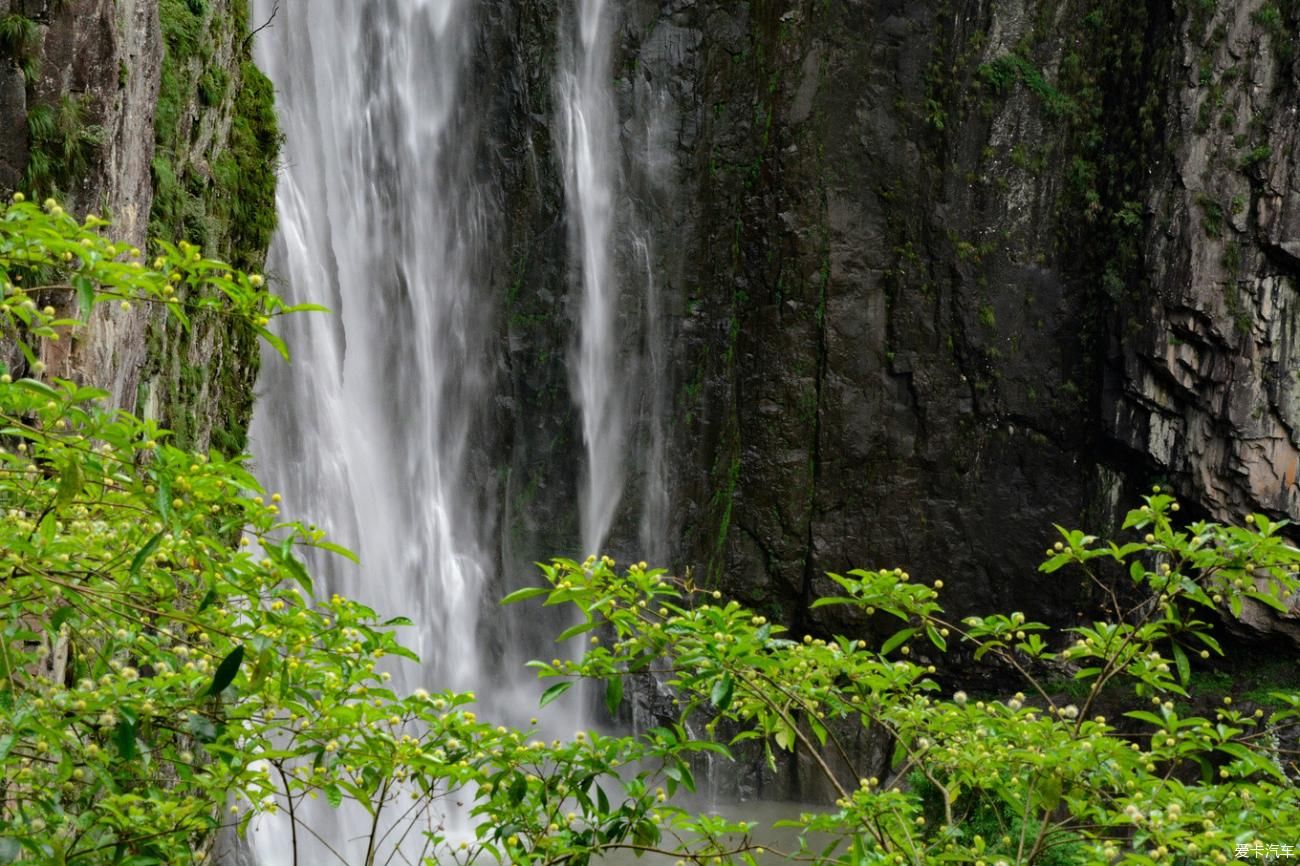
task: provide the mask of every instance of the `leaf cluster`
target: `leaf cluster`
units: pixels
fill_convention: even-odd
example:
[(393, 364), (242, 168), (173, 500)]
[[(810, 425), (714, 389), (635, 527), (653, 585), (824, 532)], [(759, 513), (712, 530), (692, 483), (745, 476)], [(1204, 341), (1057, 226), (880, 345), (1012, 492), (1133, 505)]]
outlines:
[[(784, 855), (795, 861), (822, 863), (1123, 863), (1228, 862), (1243, 844), (1269, 844), (1269, 833), (1300, 818), (1294, 742), (1300, 693), (1278, 691), (1276, 712), (1243, 712), (1227, 702), (1206, 716), (1178, 710), (1195, 666), (1223, 653), (1210, 622), (1255, 603), (1282, 611), (1299, 586), (1300, 552), (1283, 536), (1286, 525), (1252, 514), (1243, 526), (1177, 522), (1178, 502), (1157, 490), (1123, 524), (1138, 537), (1120, 544), (1061, 527), (1041, 569), (1046, 575), (1067, 567), (1082, 570), (1110, 601), (1098, 620), (1057, 630), (1015, 612), (947, 622), (938, 600), (943, 581), (922, 585), (900, 569), (831, 575), (843, 594), (817, 600), (813, 606), (848, 605), (898, 619), (900, 627), (878, 644), (793, 634), (718, 594), (638, 564), (618, 573), (609, 559), (557, 560), (544, 568), (550, 586), (517, 591), (507, 602), (540, 596), (549, 604), (573, 604), (581, 619), (565, 636), (589, 632), (597, 636), (582, 659), (534, 663), (543, 677), (556, 679), (546, 696), (555, 697), (579, 678), (603, 680), (611, 708), (622, 699), (625, 679), (650, 672), (677, 691), (680, 729), (703, 730), (727, 748), (757, 741), (774, 768), (780, 752), (799, 752), (837, 792), (835, 811), (806, 815), (793, 823), (804, 841)], [(1024, 681), (1024, 692), (975, 696), (960, 690), (944, 696), (934, 668), (917, 660), (921, 653), (945, 653), (952, 644), (981, 662), (1012, 670)], [(892, 744), (887, 763), (873, 764), (849, 744), (865, 740)], [(1128, 692), (1117, 719), (1097, 713), (1102, 693)], [(1063, 673), (1079, 681), (1083, 698), (1061, 697), (1049, 684)], [(1117, 565), (1133, 586), (1125, 593), (1106, 578), (1101, 562)]]
[[(20, 346), (18, 367), (0, 375), (0, 863), (144, 865), (203, 862), (216, 832), (273, 812), (283, 815), (297, 863), (322, 848), (343, 862), (588, 864), (611, 850), (668, 853), (684, 862), (932, 863), (1143, 864), (1222, 862), (1300, 821), (1293, 743), (1300, 695), (1279, 690), (1271, 716), (1225, 704), (1201, 715), (1182, 706), (1195, 670), (1223, 652), (1211, 623), (1255, 604), (1284, 611), (1298, 589), (1300, 557), (1281, 524), (1254, 514), (1241, 526), (1178, 522), (1178, 503), (1158, 490), (1125, 521), (1125, 539), (1112, 542), (1060, 527), (1041, 570), (1078, 569), (1107, 601), (1095, 621), (1060, 630), (1011, 611), (949, 622), (940, 603), (942, 581), (919, 582), (900, 568), (832, 575), (838, 593), (814, 605), (849, 605), (898, 624), (881, 642), (796, 634), (710, 589), (639, 563), (620, 570), (610, 558), (546, 563), (544, 584), (515, 591), (504, 601), (572, 607), (577, 622), (558, 637), (588, 641), (582, 657), (533, 662), (551, 704), (583, 680), (602, 683), (607, 709), (616, 713), (635, 679), (654, 676), (677, 694), (677, 717), (631, 737), (579, 731), (560, 739), (479, 719), (472, 694), (392, 688), (393, 667), (415, 660), (395, 634), (407, 621), (316, 590), (305, 562), (312, 551), (351, 557), (312, 526), (283, 518), (279, 495), (264, 491), (243, 461), (174, 448), (159, 425), (104, 405), (105, 393), (45, 374), (41, 355), (52, 341), (77, 338), (99, 304), (148, 305), (185, 322), (198, 308), (245, 321), (283, 352), (268, 326), (273, 316), (297, 310), (264, 291), (260, 276), (241, 273), (187, 245), (165, 246), (152, 261), (102, 235), (103, 222), (17, 201), (0, 212), (0, 335)], [(800, 838), (788, 851), (766, 852), (751, 824), (687, 808), (701, 753), (723, 759), (754, 748), (774, 767), (782, 754), (797, 753), (835, 790), (835, 807), (788, 821)], [(1017, 673), (1025, 685), (1017, 694), (948, 693), (922, 654), (955, 652)], [(361, 815), (370, 832), (342, 842), (320, 825), (313, 799)], [(1131, 698), (1114, 719), (1101, 714), (1101, 696), (1120, 690)], [(871, 761), (854, 742), (885, 743), (884, 761)], [(1064, 675), (1080, 687), (1064, 698), (1050, 684)], [(446, 829), (457, 814), (470, 831), (453, 837)]]

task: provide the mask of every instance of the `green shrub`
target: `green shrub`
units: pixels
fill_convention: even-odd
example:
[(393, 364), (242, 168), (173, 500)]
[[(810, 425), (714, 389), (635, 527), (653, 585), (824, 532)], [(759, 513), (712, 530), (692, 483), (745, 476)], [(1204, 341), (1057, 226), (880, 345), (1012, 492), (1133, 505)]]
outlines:
[[(407, 862), (585, 864), (607, 850), (658, 851), (694, 863), (754, 863), (762, 855), (751, 825), (678, 806), (674, 795), (693, 788), (692, 755), (754, 745), (774, 768), (781, 753), (798, 752), (836, 792), (835, 808), (790, 820), (805, 841), (779, 856), (824, 864), (1120, 864), (1227, 863), (1246, 846), (1278, 844), (1300, 820), (1293, 756), (1278, 745), (1294, 732), (1300, 697), (1291, 687), (1271, 691), (1272, 715), (1223, 703), (1203, 716), (1185, 708), (1194, 669), (1221, 652), (1208, 621), (1250, 603), (1279, 608), (1296, 589), (1300, 552), (1284, 539), (1284, 525), (1254, 514), (1240, 527), (1178, 520), (1178, 502), (1158, 491), (1125, 520), (1126, 538), (1112, 543), (1061, 528), (1041, 570), (1079, 569), (1106, 601), (1095, 621), (1059, 631), (1014, 612), (949, 621), (938, 603), (943, 581), (920, 583), (899, 568), (830, 576), (838, 594), (815, 601), (897, 621), (899, 629), (879, 643), (795, 634), (711, 590), (637, 563), (619, 572), (611, 559), (555, 560), (543, 568), (547, 584), (514, 591), (505, 602), (574, 606), (578, 623), (559, 636), (591, 641), (581, 659), (533, 662), (553, 703), (582, 680), (600, 681), (609, 710), (619, 709), (628, 679), (654, 673), (677, 692), (680, 717), (634, 737), (585, 733), (550, 742), (476, 717), (470, 693), (395, 693), (381, 667), (384, 656), (412, 658), (393, 634), (404, 623), (337, 596), (318, 598), (300, 555), (311, 547), (349, 556), (310, 526), (282, 519), (279, 502), (236, 460), (174, 448), (158, 425), (103, 406), (104, 393), (46, 376), (39, 342), (74, 338), (96, 303), (163, 307), (183, 325), (200, 312), (240, 323), (284, 351), (267, 327), (271, 317), (296, 310), (263, 291), (260, 281), (185, 245), (160, 244), (154, 260), (103, 237), (97, 218), (80, 224), (50, 200), (43, 209), (21, 201), (0, 210), (0, 333), (22, 349), (22, 367), (0, 374), (0, 863), (177, 865), (200, 862), (219, 828), (243, 830), (257, 813), (286, 812), (293, 837), (323, 831), (305, 824), (304, 799), (353, 804), (372, 818), (372, 833), (355, 841), (357, 863), (396, 858), (396, 834), (417, 842), (399, 853)], [(922, 655), (951, 649), (1021, 678), (1024, 693), (977, 696), (944, 689)], [(873, 765), (847, 746), (845, 736), (888, 739), (893, 755)], [(475, 833), (450, 845), (440, 817), (461, 801)], [(1132, 702), (1108, 719), (1100, 707), (1119, 692)], [(1050, 687), (1063, 674), (1078, 685), (1064, 698)]]

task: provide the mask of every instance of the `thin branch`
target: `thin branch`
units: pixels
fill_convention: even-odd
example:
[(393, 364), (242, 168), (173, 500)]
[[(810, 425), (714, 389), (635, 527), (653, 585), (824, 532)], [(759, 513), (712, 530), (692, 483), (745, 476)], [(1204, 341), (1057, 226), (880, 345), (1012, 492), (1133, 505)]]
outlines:
[(267, 20), (262, 24), (251, 31), (245, 38), (241, 46), (241, 53), (247, 53), (251, 42), (259, 32), (270, 27), (278, 11), (279, 5), (276, 1)]

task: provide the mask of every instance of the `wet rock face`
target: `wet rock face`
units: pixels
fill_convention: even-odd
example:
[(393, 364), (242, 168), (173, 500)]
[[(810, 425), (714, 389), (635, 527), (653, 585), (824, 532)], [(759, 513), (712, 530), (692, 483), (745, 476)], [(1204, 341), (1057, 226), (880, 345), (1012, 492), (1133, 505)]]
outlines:
[[(674, 499), (684, 515), (681, 557), (772, 615), (805, 627), (802, 603), (831, 588), (823, 573), (860, 567), (905, 565), (918, 575), (954, 586), (950, 601), (959, 609), (995, 606), (1072, 612), (1070, 586), (1042, 587), (1032, 572), (1053, 522), (1076, 522), (1096, 505), (1105, 488), (1096, 465), (1095, 376), (1078, 323), (1092, 299), (1078, 270), (1057, 241), (1057, 179), (1010, 166), (1009, 151), (1023, 142), (1064, 150), (1068, 129), (1050, 130), (1034, 95), (1013, 87), (984, 106), (967, 99), (983, 57), (999, 57), (1000, 43), (971, 52), (972, 34), (1033, 26), (1022, 12), (1006, 22), (978, 9), (951, 17), (926, 4), (680, 4), (626, 30), (638, 77), (674, 93), (676, 174), (683, 186), (675, 231), (684, 240), (670, 281), (680, 318), (674, 383), (679, 459)], [(668, 33), (677, 51), (658, 50)]]
[(1218, 517), (1254, 508), (1294, 519), (1300, 512), (1296, 483), (1300, 460), (1296, 392), (1300, 371), (1296, 340), (1300, 180), (1296, 160), (1298, 67), (1295, 52), (1296, 20), (1271, 2), (1228, 4), (1207, 21), (1183, 20), (1172, 55), (1166, 104), (1170, 158), (1166, 171), (1154, 177), (1147, 198), (1151, 219), (1144, 236), (1151, 290), (1133, 310), (1141, 325), (1137, 338), (1119, 347), (1122, 369), (1102, 413), (1112, 435), (1176, 478)]
[(1010, 608), (1067, 622), (1089, 603), (1082, 587), (1035, 574), (1053, 522), (1103, 530), (1152, 482), (1164, 482), (1217, 518), (1253, 508), (1297, 518), (1296, 277), (1300, 270), (1300, 183), (1296, 171), (1297, 13), (1289, 4), (1077, 3), (754, 2), (631, 3), (624, 11), (616, 76), (626, 144), (648, 91), (665, 98), (673, 198), (657, 213), (674, 244), (660, 262), (672, 321), (673, 484), (675, 559), (795, 625), (826, 629), (855, 623), (804, 621), (802, 602), (830, 588), (822, 574), (860, 566), (907, 566), (919, 579), (946, 581), (946, 603), (958, 612)]

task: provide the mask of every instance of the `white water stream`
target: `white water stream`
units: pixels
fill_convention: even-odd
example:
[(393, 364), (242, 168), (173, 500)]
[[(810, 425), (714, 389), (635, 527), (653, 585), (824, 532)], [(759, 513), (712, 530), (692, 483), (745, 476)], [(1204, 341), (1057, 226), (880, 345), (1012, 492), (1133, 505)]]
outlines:
[[(384, 613), (406, 615), (417, 624), (403, 636), (425, 663), (397, 671), (399, 689), (476, 689), (493, 715), (520, 718), (535, 707), (536, 693), (484, 682), (480, 611), (497, 575), (498, 530), (490, 496), (467, 468), (490, 435), (486, 422), (498, 387), (492, 367), (495, 310), (485, 262), (493, 249), (491, 192), (475, 177), (487, 119), (466, 93), (480, 4), (463, 0), (282, 0), (255, 0), (255, 19), (274, 22), (257, 36), (256, 59), (275, 84), (285, 141), (278, 197), (280, 225), (267, 266), (277, 292), (293, 302), (323, 302), (333, 314), (296, 315), (281, 322), (294, 362), (265, 359), (251, 438), (258, 471), (268, 488), (284, 494), (286, 513), (314, 520), (336, 541), (358, 552), (362, 567), (334, 558), (310, 563), (325, 589), (355, 598)], [(645, 481), (638, 533), (646, 556), (666, 554), (665, 371), (668, 359), (651, 233), (634, 221), (620, 229), (622, 156), (611, 82), (611, 54), (617, 9), (600, 0), (575, 0), (561, 16), (554, 125), (562, 151), (576, 333), (568, 368), (583, 450), (578, 519), (583, 553), (600, 552), (609, 541), (630, 464), (639, 465)], [(338, 862), (325, 845), (354, 863), (367, 817), (321, 805), (308, 818), (322, 838), (300, 840), (299, 863)], [(619, 321), (620, 271), (635, 272), (640, 297), (631, 314), (644, 317), (645, 358), (627, 350)], [(291, 863), (286, 828), (264, 821), (253, 836), (260, 866)], [(629, 455), (630, 413), (640, 405), (638, 456)], [(637, 400), (637, 377), (656, 382)]]
[[(324, 587), (417, 623), (403, 638), (424, 659), (421, 668), (399, 670), (400, 689), (479, 687), (478, 630), (481, 597), (494, 565), (466, 470), (482, 407), (492, 399), (486, 344), (491, 309), (476, 301), (478, 260), (486, 246), (483, 195), (473, 182), (473, 126), (460, 90), (472, 29), (470, 0), (289, 0), (258, 39), (257, 59), (276, 85), (285, 143), (278, 195), (280, 227), (267, 268), (287, 298), (325, 303), (334, 313), (289, 316), (282, 333), (295, 359), (291, 366), (267, 358), (251, 437), (261, 479), (284, 495), (287, 512), (313, 518), (334, 540), (358, 552), (363, 567), (335, 558), (311, 563)], [(313, 822), (331, 848), (354, 855), (347, 841), (363, 835), (360, 810), (329, 815), (325, 806)], [(290, 862), (286, 833), (262, 826), (257, 859), (266, 866)], [(300, 863), (338, 862), (308, 838), (300, 851)], [(272, 0), (257, 0), (257, 20), (271, 16)]]
[(583, 553), (602, 553), (623, 491), (626, 421), (618, 323), (619, 280), (613, 247), (618, 169), (610, 64), (610, 16), (604, 0), (576, 0), (576, 21), (562, 19), (561, 45), (562, 65), (556, 80), (560, 109), (559, 125), (564, 148), (566, 191), (574, 256), (581, 287), (578, 344), (570, 366), (575, 405), (579, 408), (586, 455), (581, 511)]

